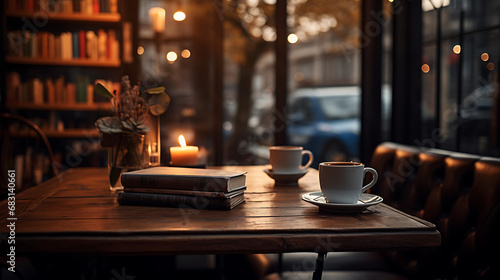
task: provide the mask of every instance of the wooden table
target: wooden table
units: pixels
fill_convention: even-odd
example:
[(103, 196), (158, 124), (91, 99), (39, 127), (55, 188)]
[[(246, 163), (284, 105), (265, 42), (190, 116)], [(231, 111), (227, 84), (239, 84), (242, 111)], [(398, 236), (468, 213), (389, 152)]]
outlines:
[[(244, 171), (248, 171), (247, 180), (246, 202), (230, 211), (134, 206), (120, 206), (116, 201), (117, 194), (109, 191), (107, 181), (107, 170), (103, 168), (77, 168), (69, 170), (41, 185), (16, 195), (15, 223), (16, 255), (35, 253), (67, 253), (100, 255), (149, 254), (204, 254), (293, 252), (301, 251), (320, 252), (415, 248), (440, 245), (440, 235), (433, 224), (399, 211), (382, 203), (371, 207), (365, 213), (349, 214), (331, 214), (319, 212), (317, 207), (301, 200), (301, 194), (319, 190), (317, 170), (312, 169), (300, 180), (298, 186), (275, 186), (273, 181), (263, 171), (264, 166), (238, 166), (222, 168)], [(9, 232), (8, 225), (7, 201), (1, 201), (1, 245), (6, 247), (6, 239)]]

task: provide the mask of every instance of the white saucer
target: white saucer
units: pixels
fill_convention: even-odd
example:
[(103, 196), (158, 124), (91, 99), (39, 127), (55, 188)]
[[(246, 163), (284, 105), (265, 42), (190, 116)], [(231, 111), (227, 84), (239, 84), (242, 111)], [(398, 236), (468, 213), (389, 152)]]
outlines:
[(263, 170), (267, 175), (273, 179), (274, 179), (277, 184), (297, 184), (299, 179), (305, 175), (308, 171), (308, 168), (292, 174), (288, 174), (274, 173), (272, 169), (267, 168)]
[(329, 212), (345, 213), (360, 212), (364, 210), (369, 206), (375, 205), (380, 203), (383, 201), (382, 197), (376, 195), (364, 193), (361, 195), (357, 203), (358, 204), (349, 204), (327, 203), (322, 193), (323, 192), (313, 192), (302, 195), (302, 200), (313, 204), (318, 206), (321, 210)]

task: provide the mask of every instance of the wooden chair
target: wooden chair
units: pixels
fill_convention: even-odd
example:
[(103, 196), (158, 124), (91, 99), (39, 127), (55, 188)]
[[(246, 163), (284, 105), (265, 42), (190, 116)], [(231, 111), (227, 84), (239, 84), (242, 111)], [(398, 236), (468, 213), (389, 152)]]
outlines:
[(39, 126), (25, 118), (14, 114), (6, 113), (0, 113), (0, 179), (2, 183), (0, 191), (0, 198), (3, 199), (7, 196), (8, 176), (8, 170), (15, 170), (16, 176), (16, 192), (18, 192), (35, 185), (48, 178), (55, 176), (57, 173), (54, 163), (54, 155), (51, 146), (45, 133), (41, 130)]

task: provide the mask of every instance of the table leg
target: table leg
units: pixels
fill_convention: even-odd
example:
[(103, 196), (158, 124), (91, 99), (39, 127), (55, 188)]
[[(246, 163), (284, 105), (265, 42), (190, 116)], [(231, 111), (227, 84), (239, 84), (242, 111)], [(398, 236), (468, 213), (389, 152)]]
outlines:
[(222, 255), (217, 254), (216, 257), (216, 279), (221, 280), (225, 280), (224, 262), (224, 256)]
[(312, 279), (315, 280), (321, 280), (324, 266), (324, 262), (326, 257), (326, 253), (318, 253), (318, 258), (317, 256), (315, 271), (314, 271)]
[(278, 273), (280, 277), (281, 278), (282, 278), (283, 264), (283, 253), (279, 253), (278, 258)]

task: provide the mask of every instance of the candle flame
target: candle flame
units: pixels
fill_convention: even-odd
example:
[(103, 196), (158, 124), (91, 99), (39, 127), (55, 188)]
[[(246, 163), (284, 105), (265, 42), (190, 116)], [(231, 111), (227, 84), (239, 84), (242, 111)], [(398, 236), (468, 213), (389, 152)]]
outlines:
[(181, 147), (185, 147), (187, 146), (186, 143), (185, 139), (183, 135), (180, 135), (178, 139), (179, 143), (180, 143)]

